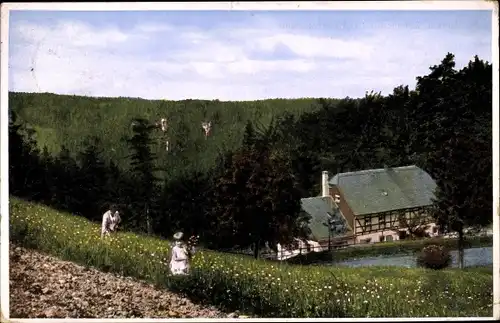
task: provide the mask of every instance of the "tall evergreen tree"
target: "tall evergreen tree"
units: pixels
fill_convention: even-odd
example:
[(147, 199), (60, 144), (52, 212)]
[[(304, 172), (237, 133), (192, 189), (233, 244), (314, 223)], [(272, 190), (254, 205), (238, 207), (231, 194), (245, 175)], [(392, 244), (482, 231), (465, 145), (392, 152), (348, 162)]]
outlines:
[(102, 143), (99, 137), (95, 136), (90, 136), (84, 139), (85, 149), (77, 155), (77, 160), (79, 164), (80, 174), (76, 179), (80, 185), (76, 192), (82, 213), (92, 220), (99, 221), (104, 210), (109, 202), (108, 197), (107, 177), (108, 173), (105, 161), (104, 161), (101, 147)]
[(153, 219), (154, 219), (153, 210), (156, 205), (157, 199), (157, 179), (154, 175), (155, 170), (155, 154), (152, 153), (151, 147), (152, 143), (151, 136), (151, 131), (156, 127), (143, 118), (136, 118), (132, 120), (133, 136), (127, 140), (132, 151), (130, 164), (133, 176), (137, 184), (135, 189), (136, 193), (135, 202), (133, 206), (134, 212), (131, 221), (137, 229), (143, 230), (151, 234), (154, 226)]
[(492, 85), (491, 66), (477, 59), (460, 71), (455, 70), (454, 55), (448, 54), (439, 65), (431, 67), (431, 74), (418, 78), (416, 104), (418, 110), (412, 118), (417, 124), (412, 143), (419, 155), (421, 164), (434, 178), (438, 184), (434, 212), (434, 216), (444, 229), (457, 232), (459, 236), (459, 256), (460, 264), (463, 268), (464, 228), (471, 226), (483, 226), (491, 222), (492, 206), (492, 171), (491, 158), (492, 154), (491, 109)]
[(59, 154), (55, 161), (54, 167), (56, 173), (57, 191), (56, 195), (60, 205), (64, 209), (80, 213), (79, 207), (82, 205), (77, 197), (77, 190), (80, 185), (79, 179), (81, 171), (75, 160), (71, 156), (69, 150), (63, 145)]
[[(212, 213), (218, 215), (218, 225), (217, 229), (221, 238), (229, 247), (236, 244), (242, 247), (254, 247), (254, 257), (258, 258), (260, 249), (266, 241), (273, 243), (279, 242), (288, 244), (293, 238), (301, 224), (297, 221), (300, 215), (300, 192), (288, 156), (280, 150), (274, 149), (271, 144), (275, 138), (275, 130), (272, 123), (269, 128), (257, 133), (254, 139), (248, 137), (243, 141), (248, 144), (232, 156), (230, 166), (216, 183)], [(250, 125), (246, 133), (253, 136)]]
[(34, 132), (26, 126), (25, 122), (19, 121), (15, 112), (10, 111), (9, 126), (9, 182), (10, 194), (12, 194), (28, 198), (37, 199), (41, 198), (40, 194), (45, 187), (42, 185), (41, 180), (43, 173), (41, 172), (40, 153), (33, 138)]

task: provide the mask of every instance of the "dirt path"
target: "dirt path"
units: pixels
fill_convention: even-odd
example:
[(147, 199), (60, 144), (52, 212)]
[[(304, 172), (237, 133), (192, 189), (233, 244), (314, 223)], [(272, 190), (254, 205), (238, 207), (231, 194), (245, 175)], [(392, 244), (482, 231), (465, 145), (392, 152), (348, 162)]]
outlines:
[(41, 253), (16, 246), (10, 243), (10, 316), (14, 318), (64, 318), (68, 317), (75, 318), (183, 318), (215, 318), (236, 317), (236, 313), (226, 314), (215, 308), (197, 305), (187, 299), (168, 291), (157, 289), (153, 285), (130, 278), (86, 268), (70, 262), (66, 262)]

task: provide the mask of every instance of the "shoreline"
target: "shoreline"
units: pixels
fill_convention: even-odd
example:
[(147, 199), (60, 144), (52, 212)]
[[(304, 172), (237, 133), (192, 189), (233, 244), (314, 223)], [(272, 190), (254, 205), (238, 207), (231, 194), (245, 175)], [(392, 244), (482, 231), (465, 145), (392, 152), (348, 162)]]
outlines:
[[(328, 262), (337, 262), (352, 259), (359, 259), (384, 255), (388, 256), (401, 255), (412, 255), (419, 251), (424, 247), (431, 244), (436, 244), (444, 246), (451, 250), (457, 250), (458, 238), (440, 238), (430, 238), (418, 240), (404, 240), (396, 242), (384, 242), (366, 246), (362, 246), (350, 247), (328, 251), (313, 252), (303, 255), (301, 255), (282, 261), (291, 264), (307, 265)], [(465, 249), (484, 247), (491, 247), (493, 244), (493, 237), (488, 236), (465, 237)]]

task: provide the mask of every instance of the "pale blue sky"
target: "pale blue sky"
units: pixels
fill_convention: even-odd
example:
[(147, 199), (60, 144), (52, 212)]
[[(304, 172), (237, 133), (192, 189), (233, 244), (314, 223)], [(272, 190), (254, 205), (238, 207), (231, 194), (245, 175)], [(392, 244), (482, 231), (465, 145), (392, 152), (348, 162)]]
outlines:
[(454, 53), (460, 68), (476, 55), (491, 62), (491, 11), (164, 11), (109, 12), (11, 11), (10, 19), (9, 86), (12, 91), (45, 92), (99, 96), (129, 96), (156, 99), (173, 99), (196, 98), (230, 100), (247, 100), (274, 97), (358, 97), (371, 90), (388, 93), (399, 84), (414, 86), (416, 76), (426, 74), (430, 65), (438, 64), (448, 51)]

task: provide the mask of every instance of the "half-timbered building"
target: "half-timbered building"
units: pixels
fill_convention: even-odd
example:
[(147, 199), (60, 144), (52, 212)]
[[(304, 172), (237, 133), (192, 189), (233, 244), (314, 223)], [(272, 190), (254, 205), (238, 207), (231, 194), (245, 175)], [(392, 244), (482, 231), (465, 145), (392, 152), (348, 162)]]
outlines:
[(432, 204), (436, 184), (428, 173), (416, 166), (406, 166), (404, 167), (375, 169), (342, 173), (337, 174), (329, 180), (327, 172), (323, 172), (322, 183), (322, 197), (330, 196), (351, 229), (356, 243), (370, 243), (403, 239), (417, 228), (424, 230), (428, 235), (433, 236), (438, 234), (437, 226), (433, 222), (428, 212), (429, 208)]
[(327, 196), (322, 196), (306, 198), (301, 199), (302, 212), (304, 212), (310, 216), (309, 227), (311, 232), (310, 239), (316, 241), (322, 246), (340, 246), (352, 243), (353, 235), (353, 231), (346, 220), (338, 210), (331, 196), (325, 195)]

